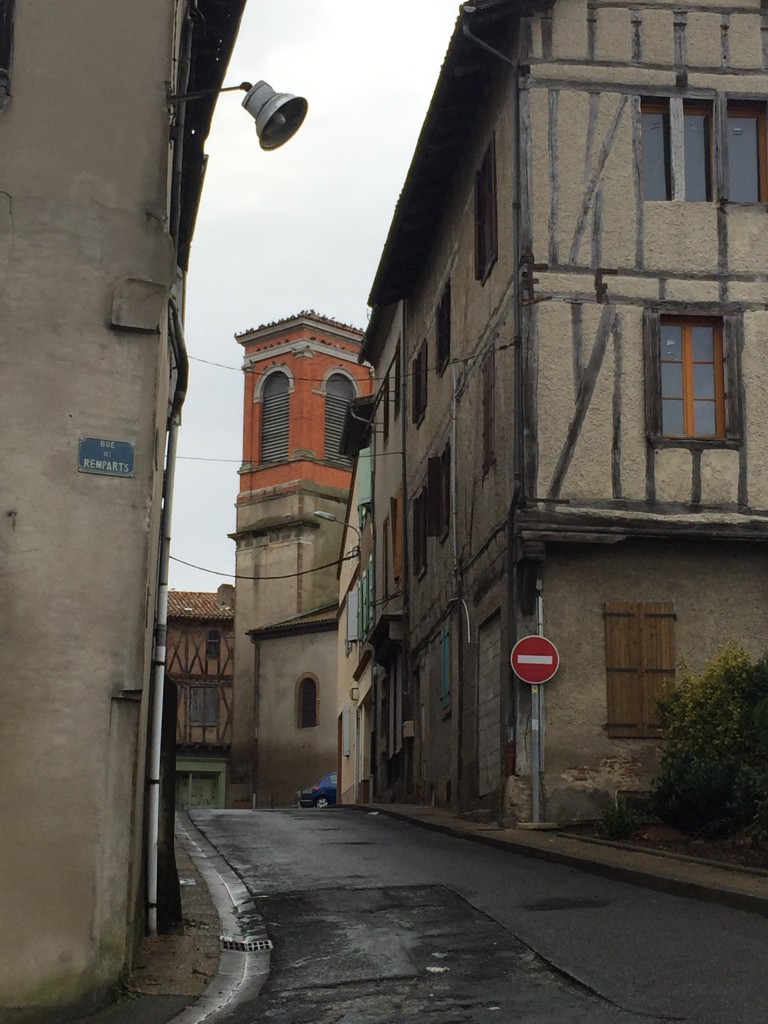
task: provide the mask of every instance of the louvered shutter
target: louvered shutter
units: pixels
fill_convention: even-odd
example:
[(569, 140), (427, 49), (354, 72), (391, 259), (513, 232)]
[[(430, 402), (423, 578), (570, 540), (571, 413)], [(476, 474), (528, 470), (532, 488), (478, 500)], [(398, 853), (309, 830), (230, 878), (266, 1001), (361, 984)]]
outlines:
[(329, 378), (326, 389), (325, 408), (325, 435), (324, 452), (325, 458), (349, 464), (350, 460), (340, 453), (340, 443), (348, 408), (353, 398), (352, 386), (346, 377), (339, 374), (335, 374)]
[(261, 458), (263, 462), (285, 460), (289, 453), (289, 418), (290, 400), (288, 379), (284, 373), (273, 373), (265, 384), (262, 405), (262, 421)]

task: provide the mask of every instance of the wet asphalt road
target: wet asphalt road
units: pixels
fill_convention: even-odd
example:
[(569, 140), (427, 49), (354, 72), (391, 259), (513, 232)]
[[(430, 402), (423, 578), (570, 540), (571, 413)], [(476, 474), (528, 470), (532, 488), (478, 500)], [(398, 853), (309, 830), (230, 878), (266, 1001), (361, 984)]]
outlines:
[(524, 1024), (632, 1024), (679, 1019), (700, 1024), (765, 1024), (768, 1020), (768, 921), (755, 915), (657, 893), (432, 832), (384, 816), (341, 809), (323, 810), (192, 812), (193, 821), (242, 878), (274, 944), (270, 977), (257, 1000), (234, 1009), (226, 1019), (234, 1024), (390, 1024), (420, 1020), (442, 1024), (489, 1022)]

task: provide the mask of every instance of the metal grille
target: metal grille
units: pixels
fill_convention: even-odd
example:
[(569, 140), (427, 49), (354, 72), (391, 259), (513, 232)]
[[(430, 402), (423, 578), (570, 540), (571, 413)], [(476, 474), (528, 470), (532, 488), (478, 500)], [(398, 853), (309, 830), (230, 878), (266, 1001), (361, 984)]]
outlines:
[(239, 939), (222, 935), (220, 939), (222, 949), (243, 952), (269, 951), (274, 948), (271, 940), (255, 939), (251, 938)]

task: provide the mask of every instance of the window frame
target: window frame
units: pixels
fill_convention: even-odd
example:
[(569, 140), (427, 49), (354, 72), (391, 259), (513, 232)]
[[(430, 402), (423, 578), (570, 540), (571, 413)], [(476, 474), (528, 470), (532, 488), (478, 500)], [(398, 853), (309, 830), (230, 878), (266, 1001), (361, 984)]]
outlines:
[[(641, 189), (643, 202), (664, 202), (671, 201), (673, 197), (671, 119), (670, 103), (668, 98), (654, 98), (640, 97), (641, 133)], [(646, 148), (645, 141), (644, 122), (643, 117), (647, 114), (662, 114), (666, 117), (663, 145), (664, 163), (664, 177), (667, 195), (663, 198), (647, 198), (645, 194), (646, 188)]]
[(758, 197), (756, 201), (730, 199), (731, 186), (730, 177), (730, 147), (726, 145), (727, 153), (727, 192), (726, 201), (730, 203), (737, 203), (745, 205), (751, 205), (768, 202), (768, 134), (766, 116), (766, 104), (762, 101), (733, 99), (726, 99), (725, 112), (726, 123), (725, 127), (726, 139), (728, 122), (732, 118), (757, 118), (757, 139)]
[[(744, 334), (742, 314), (730, 313), (718, 316), (710, 312), (693, 313), (687, 309), (654, 309), (644, 310), (645, 397), (646, 411), (646, 432), (649, 442), (656, 447), (737, 448), (744, 440), (744, 416), (741, 362)], [(720, 386), (720, 413), (721, 432), (716, 435), (698, 435), (694, 434), (672, 435), (663, 433), (662, 406), (661, 341), (660, 336), (662, 320), (690, 324), (712, 324), (719, 328), (720, 373), (715, 375), (716, 392)], [(692, 403), (694, 396), (690, 393), (687, 400)]]
[[(298, 729), (315, 728), (319, 726), (319, 683), (316, 677), (309, 672), (301, 676), (297, 684), (296, 693), (297, 697), (296, 710), (296, 724)], [(304, 694), (310, 688), (304, 685), (309, 683), (314, 687), (314, 699), (311, 703)], [(313, 721), (308, 721), (307, 718), (313, 718)], [(312, 713), (308, 714), (311, 706)]]
[(208, 627), (206, 631), (205, 654), (206, 660), (210, 660), (219, 661), (221, 654), (221, 629), (213, 627)]

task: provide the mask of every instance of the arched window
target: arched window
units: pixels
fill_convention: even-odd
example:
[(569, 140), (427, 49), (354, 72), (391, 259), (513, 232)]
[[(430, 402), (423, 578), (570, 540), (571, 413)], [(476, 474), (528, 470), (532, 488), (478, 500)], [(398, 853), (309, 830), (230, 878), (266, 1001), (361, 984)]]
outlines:
[(318, 723), (318, 694), (316, 681), (310, 677), (305, 677), (300, 681), (298, 691), (298, 728), (316, 727)]
[(325, 458), (349, 464), (350, 460), (341, 454), (339, 450), (341, 437), (347, 410), (354, 397), (354, 389), (349, 379), (338, 372), (329, 377), (326, 386), (325, 415)]
[(262, 461), (274, 461), (287, 458), (289, 451), (289, 380), (284, 372), (275, 372), (270, 375), (264, 385), (262, 400), (262, 420), (261, 457)]

